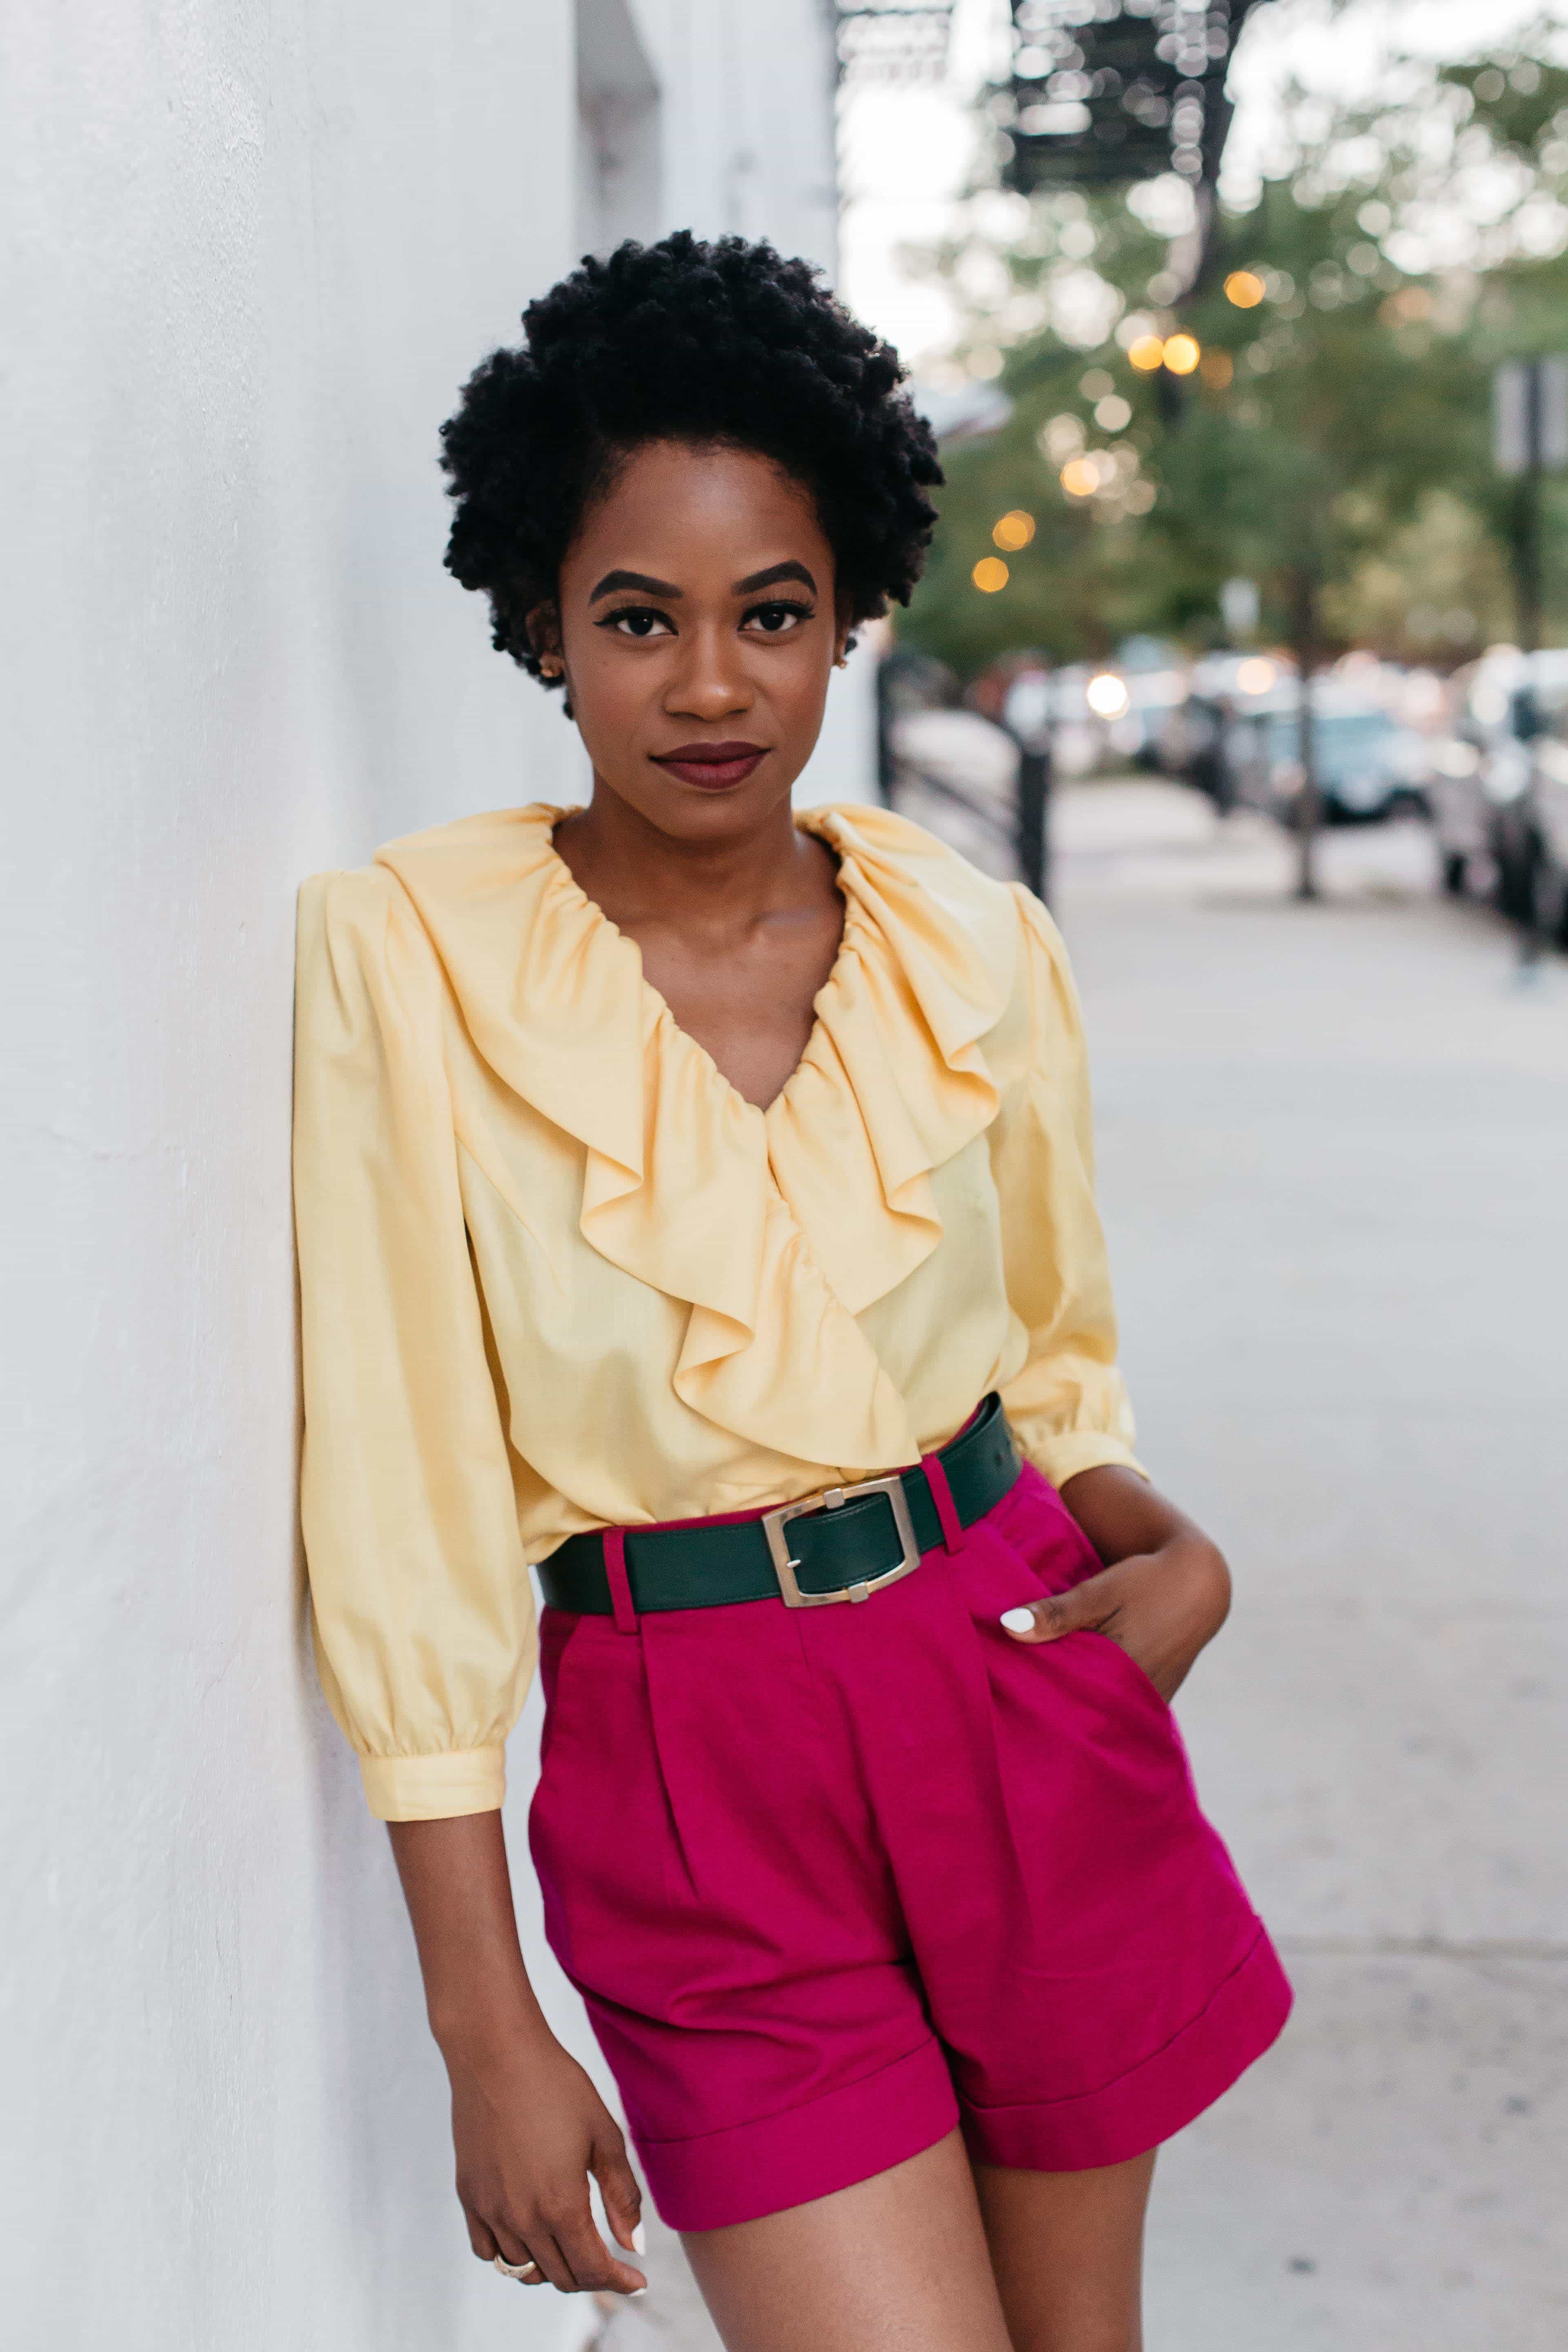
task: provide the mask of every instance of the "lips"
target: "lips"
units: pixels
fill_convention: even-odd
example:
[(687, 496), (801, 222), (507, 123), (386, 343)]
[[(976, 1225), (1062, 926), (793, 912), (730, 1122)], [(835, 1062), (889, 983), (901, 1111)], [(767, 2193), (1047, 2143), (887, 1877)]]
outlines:
[(766, 754), (766, 749), (747, 741), (694, 742), (652, 756), (656, 763), (679, 780), (710, 792), (731, 789), (747, 779)]

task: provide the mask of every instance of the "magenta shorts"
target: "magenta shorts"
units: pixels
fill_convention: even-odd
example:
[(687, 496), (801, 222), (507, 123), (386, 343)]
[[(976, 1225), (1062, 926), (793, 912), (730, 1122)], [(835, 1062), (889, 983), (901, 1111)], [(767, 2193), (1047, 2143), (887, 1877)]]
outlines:
[(794, 1612), (774, 1600), (647, 1615), (626, 1633), (611, 1618), (546, 1611), (542, 1632), (548, 1720), (530, 1832), (552, 1949), (586, 2001), (659, 2213), (679, 2231), (736, 2224), (837, 2190), (911, 2157), (961, 2125), (973, 2158), (994, 2166), (1061, 2171), (1110, 2165), (1152, 2147), (1200, 2114), (1275, 2040), (1290, 2007), (1285, 1975), (1220, 1841), (1200, 1812), (1174, 1718), (1142, 1670), (1110, 1637), (1081, 1631), (1043, 1647), (1016, 1644), (996, 1622), (1005, 1609), (1077, 1583), (1100, 1562), (1048, 1483), (1026, 1465), (1011, 1491), (962, 1538), (863, 1604)]

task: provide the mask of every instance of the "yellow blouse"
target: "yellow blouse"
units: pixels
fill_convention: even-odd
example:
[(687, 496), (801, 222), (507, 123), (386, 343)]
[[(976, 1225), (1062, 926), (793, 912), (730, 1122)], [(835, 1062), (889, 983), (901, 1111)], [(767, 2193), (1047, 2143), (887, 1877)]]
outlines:
[(797, 814), (837, 855), (846, 927), (802, 1062), (765, 1113), (738, 1094), (643, 977), (639, 950), (580, 889), (551, 841), (561, 810), (541, 805), (475, 817), (393, 843), (365, 869), (314, 877), (301, 891), (299, 940), (295, 1176), (305, 1364), (303, 1519), (322, 1687), (360, 1758), (371, 1810), (385, 1819), (447, 1817), (500, 1804), (504, 1741), (521, 1707), (537, 1646), (529, 1568), (575, 1530), (767, 1506), (908, 1464), (952, 1435), (987, 1390), (999, 1387), (1021, 1447), (1053, 1481), (1133, 1457), (1101, 1232), (1094, 1203), (1089, 1097), (1079, 1013), (1059, 936), (1028, 893), (991, 881), (911, 822), (858, 804)]

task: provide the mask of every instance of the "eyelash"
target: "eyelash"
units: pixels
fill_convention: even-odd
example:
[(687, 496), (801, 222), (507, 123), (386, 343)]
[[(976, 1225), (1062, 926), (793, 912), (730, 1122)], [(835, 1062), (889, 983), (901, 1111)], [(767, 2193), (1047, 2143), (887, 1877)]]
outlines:
[[(661, 623), (673, 635), (674, 627), (668, 614), (652, 606), (629, 606), (617, 609), (604, 616), (595, 625), (616, 631), (639, 642), (647, 642), (656, 632), (620, 630), (620, 625), (629, 620), (645, 620)], [(814, 618), (816, 607), (808, 603), (786, 598), (770, 598), (748, 609), (742, 615), (742, 626), (765, 614), (788, 613), (799, 624)], [(757, 633), (771, 636), (793, 634), (793, 629), (776, 629)]]

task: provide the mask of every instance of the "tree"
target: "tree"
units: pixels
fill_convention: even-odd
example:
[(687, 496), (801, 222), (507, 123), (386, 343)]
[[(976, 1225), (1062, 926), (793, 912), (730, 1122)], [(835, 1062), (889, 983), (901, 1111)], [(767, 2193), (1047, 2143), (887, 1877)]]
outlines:
[[(1218, 639), (1221, 583), (1239, 572), (1260, 583), (1263, 635), (1296, 644), (1307, 663), (1353, 640), (1407, 656), (1455, 656), (1506, 625), (1505, 561), (1517, 523), (1516, 492), (1491, 471), (1489, 408), (1490, 369), (1500, 357), (1568, 344), (1568, 79), (1540, 27), (1524, 48), (1445, 69), (1395, 60), (1373, 103), (1335, 110), (1300, 90), (1288, 100), (1289, 142), (1254, 202), (1222, 208), (1199, 282), (1176, 312), (1168, 247), (1189, 226), (1172, 183), (1104, 195), (976, 196), (964, 236), (933, 259), (966, 301), (966, 359), (979, 373), (999, 372), (1015, 407), (1007, 426), (985, 442), (952, 451), (936, 554), (906, 626), (912, 640), (968, 673), (1024, 645), (1065, 656), (1103, 655), (1130, 629), (1152, 629), (1201, 643)], [(970, 583), (999, 518), (1016, 509), (1034, 518), (1033, 541), (1009, 554), (1006, 586), (988, 594)], [(1548, 614), (1568, 622), (1568, 572), (1560, 562), (1547, 572)], [(1138, 364), (1177, 332), (1197, 346), (1173, 351), (1189, 372)], [(1568, 511), (1554, 491), (1546, 540), (1562, 548)]]

